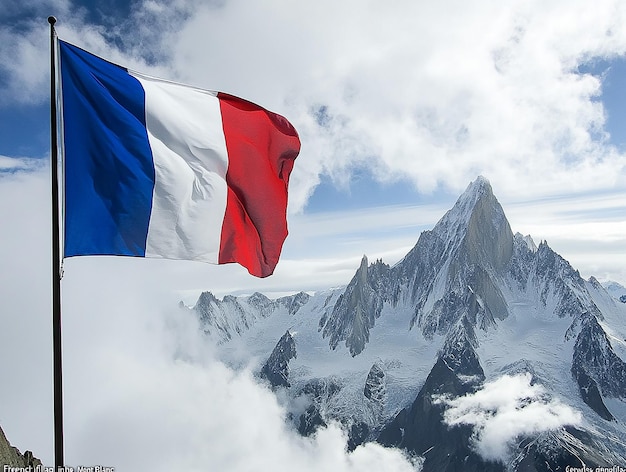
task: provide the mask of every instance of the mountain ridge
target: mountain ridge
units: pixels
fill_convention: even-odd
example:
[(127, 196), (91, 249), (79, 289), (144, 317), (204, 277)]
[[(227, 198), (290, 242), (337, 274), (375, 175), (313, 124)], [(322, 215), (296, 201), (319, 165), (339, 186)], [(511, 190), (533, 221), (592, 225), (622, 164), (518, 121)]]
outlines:
[[(556, 468), (581, 464), (611, 465), (626, 460), (626, 447), (617, 438), (626, 432), (626, 368), (622, 358), (626, 353), (626, 310), (593, 278), (587, 281), (544, 241), (537, 246), (530, 236), (513, 233), (487, 179), (479, 176), (432, 229), (421, 233), (415, 246), (393, 267), (380, 260), (370, 263), (365, 255), (352, 280), (344, 287), (311, 294), (301, 293), (275, 300), (256, 293), (248, 297), (225, 297), (221, 302), (210, 294), (202, 295), (195, 307), (185, 308), (198, 316), (207, 335), (219, 345), (224, 361), (236, 366), (246, 362), (241, 356), (260, 357), (289, 375), (282, 385), (291, 400), (286, 406), (301, 434), (309, 434), (330, 421), (339, 421), (347, 430), (352, 448), (365, 441), (378, 441), (424, 457), (424, 470), (479, 470), (542, 470), (540, 463)], [(509, 455), (495, 462), (480, 455), (476, 448), (477, 429), (467, 426), (449, 427), (444, 421), (445, 405), (433, 401), (441, 393), (457, 399), (476, 394), (494, 378), (527, 374), (546, 388), (550, 397), (564, 401), (582, 413), (583, 423), (531, 433), (523, 432), (506, 443)], [(292, 336), (294, 355), (284, 346), (287, 333)], [(428, 430), (436, 441), (425, 441)], [(286, 333), (280, 340), (275, 333)]]

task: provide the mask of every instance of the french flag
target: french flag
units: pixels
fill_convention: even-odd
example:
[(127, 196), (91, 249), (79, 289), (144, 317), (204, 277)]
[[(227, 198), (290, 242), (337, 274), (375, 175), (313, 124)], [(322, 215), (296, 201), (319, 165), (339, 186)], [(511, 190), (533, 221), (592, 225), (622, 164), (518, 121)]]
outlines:
[(97, 255), (118, 255), (204, 261), (217, 264), (237, 262), (253, 275), (264, 278), (274, 272), (287, 233), (286, 209), (289, 177), (300, 148), (298, 133), (285, 118), (247, 101), (230, 95), (200, 89), (142, 75), (107, 61), (59, 39), (64, 157), (64, 256)]

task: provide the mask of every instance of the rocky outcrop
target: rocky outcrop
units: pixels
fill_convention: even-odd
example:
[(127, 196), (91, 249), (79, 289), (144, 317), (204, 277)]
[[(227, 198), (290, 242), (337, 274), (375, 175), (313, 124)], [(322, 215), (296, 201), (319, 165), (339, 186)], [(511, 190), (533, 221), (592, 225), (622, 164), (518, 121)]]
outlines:
[(11, 446), (2, 429), (0, 427), (0, 465), (5, 466), (10, 466), (18, 468), (22, 468), (34, 467), (41, 464), (40, 460), (34, 457), (32, 451), (25, 451), (23, 455), (16, 447)]
[(378, 404), (383, 404), (386, 392), (385, 383), (385, 373), (382, 367), (378, 364), (373, 364), (368, 373), (363, 392), (366, 399)]
[(626, 363), (616, 355), (607, 336), (595, 316), (587, 312), (582, 317), (581, 328), (575, 342), (571, 369), (572, 374), (578, 385), (582, 400), (605, 420), (614, 420), (613, 415), (609, 411), (603, 401), (602, 395), (611, 397), (626, 398)]
[(353, 357), (362, 352), (369, 340), (370, 330), (375, 326), (375, 321), (380, 315), (385, 299), (385, 287), (390, 267), (380, 261), (369, 266), (367, 257), (363, 256), (360, 267), (343, 294), (339, 298), (334, 306), (332, 313), (325, 323), (323, 329), (323, 336), (329, 338), (329, 346), (334, 349), (338, 346), (339, 342), (343, 341)]
[(289, 361), (297, 356), (296, 345), (293, 337), (288, 330), (280, 339), (266, 362), (263, 366), (260, 373), (261, 377), (267, 379), (273, 387), (290, 387), (289, 378)]
[(326, 419), (332, 419), (332, 415), (329, 415), (327, 406), (334, 396), (341, 392), (342, 386), (338, 379), (330, 378), (313, 379), (305, 384), (303, 388), (295, 395), (299, 397), (303, 396), (307, 397), (310, 403), (305, 412), (300, 415), (298, 425), (298, 430), (302, 435), (307, 436), (312, 434), (321, 426), (326, 426)]

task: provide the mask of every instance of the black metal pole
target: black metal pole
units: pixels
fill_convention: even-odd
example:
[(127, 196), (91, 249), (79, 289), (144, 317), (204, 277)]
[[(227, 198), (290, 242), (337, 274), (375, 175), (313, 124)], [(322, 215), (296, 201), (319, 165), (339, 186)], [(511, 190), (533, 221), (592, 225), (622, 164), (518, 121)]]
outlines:
[(51, 179), (52, 201), (52, 313), (53, 343), (54, 413), (54, 436), (55, 470), (64, 466), (63, 423), (62, 367), (61, 316), (61, 278), (59, 204), (57, 118), (56, 69), (56, 34), (54, 26), (57, 19), (51, 15), (48, 19), (50, 26), (50, 36), (51, 88), (50, 93), (51, 113), (50, 117), (51, 125)]

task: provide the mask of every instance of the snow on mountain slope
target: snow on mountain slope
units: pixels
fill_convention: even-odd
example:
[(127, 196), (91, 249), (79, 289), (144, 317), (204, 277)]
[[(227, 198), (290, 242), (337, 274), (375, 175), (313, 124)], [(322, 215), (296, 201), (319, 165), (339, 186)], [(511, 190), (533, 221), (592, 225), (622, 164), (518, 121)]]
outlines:
[[(456, 470), (464, 464), (465, 470), (512, 470), (556, 470), (565, 465), (626, 463), (626, 447), (620, 438), (626, 434), (626, 304), (618, 303), (594, 277), (587, 281), (544, 241), (537, 246), (531, 237), (513, 233), (488, 181), (479, 176), (431, 231), (422, 232), (414, 248), (392, 268), (380, 260), (370, 264), (365, 256), (351, 281), (344, 287), (311, 294), (301, 293), (272, 300), (261, 294), (219, 300), (205, 291), (194, 307), (184, 308), (200, 318), (209, 339), (216, 344), (223, 361), (237, 367), (248, 367), (261, 374), (275, 389), (283, 390), (294, 426), (303, 434), (312, 434), (317, 426), (336, 419), (346, 426), (352, 448), (364, 441), (376, 440), (424, 457), (424, 470)], [(509, 375), (527, 374), (545, 389), (549, 397), (582, 413), (583, 423), (570, 427), (545, 428), (519, 438), (515, 445), (506, 445), (511, 455), (496, 463), (480, 455), (475, 443), (476, 431), (467, 425), (451, 427), (445, 423), (445, 403), (436, 403), (435, 396), (457, 397), (477, 394), (485, 383)]]
[(611, 296), (617, 300), (621, 301), (622, 303), (626, 303), (626, 287), (625, 287), (618, 283), (613, 281), (608, 281), (601, 284)]
[[(388, 306), (383, 309), (366, 350), (357, 356), (352, 356), (349, 350), (342, 346), (331, 349), (319, 326), (320, 315), (331, 310), (338, 296), (338, 292), (320, 292), (310, 297), (309, 301), (292, 315), (281, 306), (269, 316), (256, 319), (252, 329), (242, 332), (220, 347), (221, 357), (230, 364), (237, 366), (250, 366), (255, 370), (259, 370), (284, 332), (289, 331), (295, 341), (297, 356), (289, 361), (289, 381), (294, 391), (299, 391), (312, 379), (337, 378), (342, 384), (342, 394), (333, 399), (330, 406), (338, 412), (359, 415), (365, 401), (363, 393), (368, 373), (375, 363), (383, 368), (388, 386), (383, 409), (387, 417), (402, 407), (407, 397), (417, 394), (417, 389), (434, 363), (440, 343), (425, 340), (420, 334), (408, 329), (412, 313), (394, 310)], [(222, 311), (230, 308), (233, 316), (250, 308), (246, 296), (237, 301), (242, 308), (222, 307)]]

